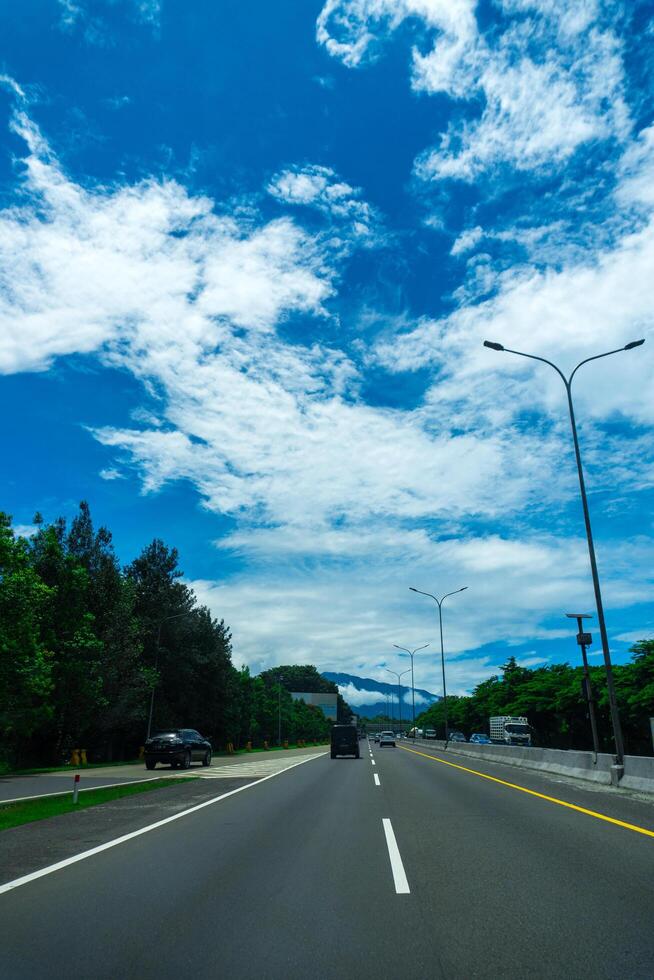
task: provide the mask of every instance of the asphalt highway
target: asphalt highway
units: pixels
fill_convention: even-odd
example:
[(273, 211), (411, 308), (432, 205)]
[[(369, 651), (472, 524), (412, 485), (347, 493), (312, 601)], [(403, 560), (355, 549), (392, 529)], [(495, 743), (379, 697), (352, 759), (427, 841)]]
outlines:
[[(11, 775), (0, 777), (0, 803), (20, 799), (71, 791), (75, 774), (80, 774), (80, 789), (86, 789), (103, 787), (179, 774), (179, 770), (173, 770), (171, 766), (158, 764), (153, 772), (146, 770), (144, 763), (140, 763), (91, 768), (79, 768), (71, 767), (64, 771), (26, 775)], [(231, 756), (214, 756), (212, 768), (236, 765), (261, 759), (277, 759), (282, 755), (289, 757), (325, 750), (313, 748), (303, 748), (265, 753), (258, 752)], [(194, 762), (190, 770), (196, 775), (204, 773), (201, 764)]]
[(44, 978), (229, 978), (233, 980), (303, 980), (307, 978), (461, 978), (652, 978), (654, 974), (654, 808), (651, 804), (558, 784), (544, 777), (486, 764), (483, 772), (467, 759), (412, 747), (371, 749), (363, 742), (361, 760), (316, 757), (276, 776), (243, 786), (236, 793), (80, 861), (0, 894), (0, 977), (21, 980)]

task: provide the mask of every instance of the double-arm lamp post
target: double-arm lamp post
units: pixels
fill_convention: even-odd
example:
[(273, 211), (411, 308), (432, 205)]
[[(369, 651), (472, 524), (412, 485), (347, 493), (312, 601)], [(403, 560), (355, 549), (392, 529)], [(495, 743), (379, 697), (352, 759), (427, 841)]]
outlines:
[(644, 338), (627, 344), (623, 347), (584, 359), (578, 364), (567, 379), (556, 364), (544, 358), (510, 349), (497, 342), (484, 341), (484, 346), (493, 350), (510, 353), (545, 363), (555, 370), (563, 382), (566, 390), (581, 496), (592, 576), (607, 682), (611, 718), (618, 766), (622, 766), (624, 761), (623, 739), (613, 678), (611, 658), (605, 621), (587, 498), (571, 391), (572, 381), (579, 368), (585, 364), (623, 351), (629, 351), (644, 344)]
[(401, 732), (402, 724), (401, 693), (401, 678), (404, 674), (409, 672), (412, 668), (408, 668), (404, 671), (399, 673), (388, 668), (384, 668), (390, 673), (397, 677), (398, 689), (398, 702), (399, 724), (399, 729)]
[(464, 591), (469, 587), (463, 587), (445, 595), (439, 599), (433, 595), (411, 587), (409, 587), (411, 591), (430, 597), (437, 603), (439, 612), (440, 637), (441, 651), (442, 679), (444, 711), (445, 739), (446, 745), (449, 739), (446, 686), (444, 660), (443, 628), (442, 623), (442, 604), (445, 599), (460, 592)]
[(393, 644), (395, 648), (402, 651), (410, 657), (411, 661), (411, 666), (412, 698), (412, 713), (413, 735), (413, 739), (415, 742), (415, 691), (414, 680), (413, 657), (419, 651), (427, 648), (430, 644), (426, 644), (412, 650)]

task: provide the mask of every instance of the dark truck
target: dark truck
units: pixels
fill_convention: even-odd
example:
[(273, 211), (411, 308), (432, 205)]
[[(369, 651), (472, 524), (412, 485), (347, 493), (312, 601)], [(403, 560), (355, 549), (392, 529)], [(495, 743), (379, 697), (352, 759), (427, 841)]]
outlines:
[(355, 725), (333, 725), (331, 731), (331, 758), (333, 759), (340, 755), (351, 755), (356, 758), (360, 758), (359, 739), (357, 729)]

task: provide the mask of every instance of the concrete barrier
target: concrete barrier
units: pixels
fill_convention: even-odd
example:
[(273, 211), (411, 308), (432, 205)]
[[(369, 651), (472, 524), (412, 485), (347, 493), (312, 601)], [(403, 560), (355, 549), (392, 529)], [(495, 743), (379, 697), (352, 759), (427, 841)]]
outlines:
[(624, 763), (624, 775), (620, 781), (619, 786), (624, 788), (646, 792), (654, 793), (654, 757), (643, 757), (625, 756)]
[[(615, 767), (615, 757), (609, 754), (598, 754), (596, 760), (592, 752), (535, 748), (490, 744), (463, 743), (449, 742), (446, 753), (468, 758), (501, 763), (519, 768), (552, 773), (586, 780), (605, 785), (617, 785), (622, 788), (654, 793), (654, 757), (625, 756), (624, 774), (620, 779), (620, 770)], [(417, 739), (416, 747), (434, 747), (445, 752), (445, 742)]]

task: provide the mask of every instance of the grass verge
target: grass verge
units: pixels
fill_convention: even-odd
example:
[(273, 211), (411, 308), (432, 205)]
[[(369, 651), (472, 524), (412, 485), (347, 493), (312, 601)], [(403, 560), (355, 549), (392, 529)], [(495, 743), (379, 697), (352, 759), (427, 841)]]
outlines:
[(152, 791), (174, 785), (181, 786), (180, 780), (174, 778), (164, 778), (148, 782), (108, 788), (101, 788), (80, 792), (76, 806), (72, 801), (72, 793), (66, 796), (42, 798), (0, 806), (0, 830), (7, 829), (59, 815), (84, 809), (124, 797)]

